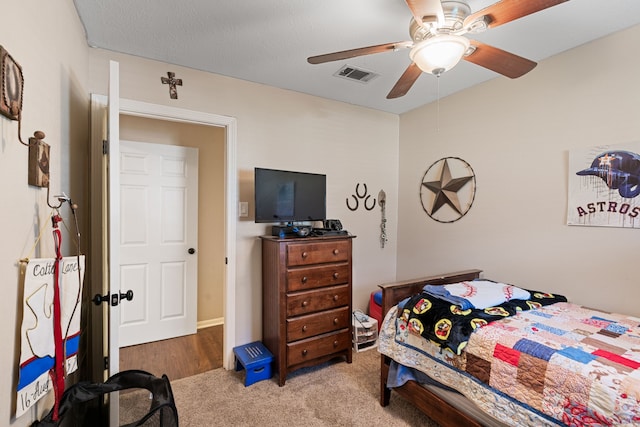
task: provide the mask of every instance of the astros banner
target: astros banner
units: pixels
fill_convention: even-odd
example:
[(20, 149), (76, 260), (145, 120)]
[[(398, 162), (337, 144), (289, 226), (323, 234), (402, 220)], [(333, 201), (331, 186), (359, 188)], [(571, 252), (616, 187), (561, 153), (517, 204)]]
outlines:
[[(21, 332), (21, 353), (19, 369), (19, 380), (17, 388), (16, 417), (20, 416), (53, 388), (49, 372), (54, 367), (55, 357), (54, 328), (53, 322), (54, 302), (54, 267), (55, 259), (31, 259), (26, 266), (24, 279), (23, 318)], [(77, 368), (77, 354), (80, 336), (80, 317), (81, 311), (80, 300), (84, 271), (85, 257), (63, 257), (60, 272), (60, 319), (63, 341), (65, 375), (74, 372)]]
[(574, 150), (569, 153), (569, 188), (567, 225), (601, 226), (631, 228), (640, 228), (640, 142), (630, 144), (611, 146), (607, 145), (589, 148)]

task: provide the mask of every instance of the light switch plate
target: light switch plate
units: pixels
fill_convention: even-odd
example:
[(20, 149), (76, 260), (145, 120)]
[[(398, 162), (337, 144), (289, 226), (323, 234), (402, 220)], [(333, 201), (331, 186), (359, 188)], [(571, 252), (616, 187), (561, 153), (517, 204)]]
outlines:
[(239, 217), (248, 217), (248, 202), (239, 202)]

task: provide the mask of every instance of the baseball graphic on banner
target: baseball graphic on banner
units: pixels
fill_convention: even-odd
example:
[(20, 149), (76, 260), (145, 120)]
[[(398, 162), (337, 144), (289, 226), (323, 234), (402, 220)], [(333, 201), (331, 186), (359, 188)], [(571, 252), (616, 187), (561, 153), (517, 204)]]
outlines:
[(626, 145), (602, 146), (570, 151), (569, 160), (569, 187), (567, 225), (599, 226), (629, 228), (640, 228), (640, 153), (640, 142)]

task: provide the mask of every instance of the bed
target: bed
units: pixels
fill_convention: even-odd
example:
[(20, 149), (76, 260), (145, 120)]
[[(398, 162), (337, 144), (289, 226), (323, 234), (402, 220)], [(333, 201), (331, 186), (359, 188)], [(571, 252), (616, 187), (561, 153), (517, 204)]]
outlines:
[[(640, 426), (640, 319), (581, 307), (565, 301), (564, 297), (539, 291), (531, 291), (529, 302), (512, 300), (504, 305), (504, 319), (482, 325), (464, 339), (455, 336), (457, 326), (448, 324), (447, 328), (425, 327), (412, 316), (420, 310), (406, 310), (398, 307), (399, 301), (417, 307), (424, 303), (421, 294), (425, 285), (442, 286), (480, 280), (481, 270), (467, 270), (382, 285), (382, 312), (385, 316), (379, 335), (378, 350), (381, 354), (380, 405), (389, 406), (391, 393), (397, 393), (443, 427), (473, 426), (477, 427), (582, 425), (597, 426)], [(437, 334), (452, 332), (444, 342)]]

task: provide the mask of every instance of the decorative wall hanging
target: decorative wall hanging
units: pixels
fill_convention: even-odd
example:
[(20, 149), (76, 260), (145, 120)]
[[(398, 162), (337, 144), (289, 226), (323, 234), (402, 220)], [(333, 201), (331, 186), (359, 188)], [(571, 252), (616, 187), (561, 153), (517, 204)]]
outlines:
[(386, 226), (386, 194), (383, 189), (379, 191), (378, 198), (378, 203), (381, 209), (381, 213), (380, 236), (380, 240), (381, 248), (384, 248), (387, 241)]
[(420, 187), (420, 198), (423, 209), (430, 217), (436, 221), (444, 223), (454, 222), (462, 218), (470, 209), (475, 198), (476, 186), (475, 174), (469, 163), (458, 157), (445, 157), (433, 163), (424, 174)]
[(23, 87), (23, 79), (22, 68), (4, 48), (0, 45), (0, 84), (1, 88), (0, 107), (0, 113), (12, 120), (19, 120), (22, 109)]
[(569, 154), (568, 200), (567, 225), (595, 226), (629, 228), (640, 228), (640, 142), (626, 144), (608, 145), (572, 150)]
[(182, 86), (182, 79), (175, 79), (175, 72), (167, 72), (168, 77), (161, 77), (162, 84), (169, 84), (170, 99), (178, 99), (178, 95), (176, 85)]
[(29, 147), (33, 138), (33, 145), (45, 137), (42, 131), (35, 131), (33, 137), (28, 144), (21, 140), (22, 107), (24, 87), (24, 81), (21, 67), (4, 48), (0, 45), (0, 113), (10, 119), (18, 121), (18, 138), (20, 143)]
[(42, 187), (49, 187), (49, 182), (50, 149), (50, 146), (41, 139), (30, 138), (28, 162), (28, 184), (33, 186)]
[(359, 204), (359, 200), (363, 200), (363, 205), (366, 210), (370, 211), (374, 209), (376, 205), (376, 200), (375, 198), (370, 201), (371, 197), (368, 193), (367, 185), (363, 183), (363, 195), (360, 194), (360, 182), (356, 186), (355, 193), (350, 196), (354, 199), (353, 207), (349, 198), (346, 198), (346, 204), (349, 210), (354, 211), (358, 210)]
[[(60, 399), (64, 392), (65, 378), (78, 369), (77, 357), (80, 339), (81, 296), (84, 277), (85, 256), (80, 252), (80, 234), (77, 218), (77, 207), (67, 195), (57, 196), (60, 203), (54, 210), (51, 217), (55, 258), (39, 259), (31, 259), (27, 258), (20, 260), (23, 295), (23, 316), (21, 330), (21, 347), (16, 405), (16, 417), (22, 416), (40, 399), (54, 389), (53, 421), (58, 421)], [(72, 257), (62, 257), (62, 231), (59, 225), (63, 220), (58, 208), (68, 201), (75, 223), (77, 255)]]
[[(53, 388), (50, 371), (54, 366), (55, 341), (53, 332), (54, 328), (53, 317), (50, 311), (53, 303), (54, 271), (55, 259), (33, 259), (28, 262), (24, 278), (24, 305), (21, 337), (22, 345), (17, 393), (16, 417), (20, 416)], [(84, 272), (84, 257), (62, 257), (60, 271), (60, 296), (61, 314), (59, 318), (59, 326), (63, 335), (64, 343), (65, 375), (72, 373), (78, 368), (77, 353), (79, 347), (80, 311), (77, 295), (81, 294), (82, 284), (77, 271)]]

